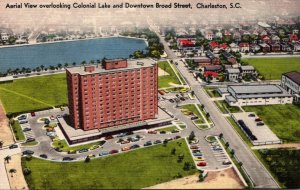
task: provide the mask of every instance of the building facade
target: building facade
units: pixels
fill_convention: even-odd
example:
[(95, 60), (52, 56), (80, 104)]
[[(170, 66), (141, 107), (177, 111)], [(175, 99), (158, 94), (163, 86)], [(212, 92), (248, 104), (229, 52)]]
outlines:
[(294, 100), (297, 102), (300, 101), (300, 73), (296, 71), (290, 71), (292, 72), (284, 73), (282, 76), (281, 82), (281, 86), (290, 94), (294, 96)]
[(71, 124), (76, 129), (80, 128), (84, 130), (99, 129), (132, 123), (155, 118), (158, 113), (158, 96), (157, 92), (158, 86), (157, 82), (158, 74), (157, 64), (153, 61), (149, 59), (131, 60), (117, 59), (119, 60), (107, 60), (103, 61), (102, 65), (91, 65), (79, 67), (68, 68), (66, 72), (67, 76), (69, 108)]

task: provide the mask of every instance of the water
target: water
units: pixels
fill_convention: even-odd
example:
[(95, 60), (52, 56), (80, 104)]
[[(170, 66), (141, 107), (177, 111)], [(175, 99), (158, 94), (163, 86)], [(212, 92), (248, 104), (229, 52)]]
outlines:
[(119, 38), (103, 38), (101, 39), (92, 39), (88, 40), (72, 41), (38, 45), (4, 48), (0, 48), (0, 72), (5, 73), (9, 68), (12, 69), (21, 68), (23, 67), (32, 69), (42, 65), (46, 67), (53, 66), (57, 66), (59, 63), (63, 65), (67, 62), (70, 66), (74, 61), (79, 65), (83, 61), (89, 62), (91, 60), (95, 60), (105, 58), (128, 58), (130, 54), (137, 50), (144, 50), (147, 46), (144, 40), (137, 39)]

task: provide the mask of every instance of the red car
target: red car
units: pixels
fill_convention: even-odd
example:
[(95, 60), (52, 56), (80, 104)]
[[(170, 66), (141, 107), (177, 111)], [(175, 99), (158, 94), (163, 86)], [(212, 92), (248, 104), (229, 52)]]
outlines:
[(31, 116), (34, 117), (36, 116), (35, 112), (31, 112)]
[(105, 140), (113, 139), (113, 136), (107, 136), (106, 135)]
[(199, 162), (198, 161), (197, 166), (206, 166), (207, 165), (206, 162)]
[(157, 134), (157, 131), (148, 131), (149, 134)]
[(115, 154), (119, 152), (118, 150), (112, 150), (108, 153), (111, 154)]
[(198, 149), (200, 148), (196, 145), (192, 145), (191, 144), (190, 149)]

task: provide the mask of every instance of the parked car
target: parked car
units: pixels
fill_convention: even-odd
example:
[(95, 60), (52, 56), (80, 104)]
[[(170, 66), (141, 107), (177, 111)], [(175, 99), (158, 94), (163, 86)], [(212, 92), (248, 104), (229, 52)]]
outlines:
[(133, 137), (132, 139), (131, 137), (131, 142), (134, 142), (139, 141), (139, 138)]
[(35, 138), (28, 138), (27, 137), (26, 142), (31, 142), (35, 141)]
[(231, 164), (231, 161), (227, 159), (222, 162), (223, 165), (227, 165)]
[(27, 127), (23, 129), (23, 132), (31, 131), (32, 129)]
[(191, 120), (193, 120), (200, 119), (196, 116), (193, 116), (192, 115)]
[(129, 148), (132, 149), (140, 148), (140, 145), (136, 144), (134, 145), (133, 145)]
[(194, 160), (197, 161), (203, 161), (206, 160), (202, 157), (195, 157)]
[(174, 139), (178, 139), (182, 137), (178, 135), (174, 137)]
[(68, 157), (63, 157), (63, 159), (61, 160), (66, 161), (70, 161), (74, 160), (74, 158)]
[(54, 120), (55, 119), (54, 115), (51, 115), (50, 118), (52, 120)]
[(263, 126), (265, 124), (262, 122), (257, 122), (256, 125), (259, 126)]
[(108, 153), (111, 154), (115, 154), (119, 152), (118, 150), (112, 150)]
[(31, 112), (31, 117), (35, 117), (36, 116), (35, 112)]
[(79, 153), (88, 152), (88, 149), (84, 148), (85, 149), (82, 149), (78, 151)]
[(213, 148), (212, 146), (213, 150), (221, 150), (223, 149), (219, 146), (213, 146)]
[(180, 131), (178, 130), (174, 129), (176, 130), (172, 130), (171, 133), (178, 133)]
[(126, 144), (131, 142), (127, 140), (123, 140), (122, 142), (121, 140), (121, 144)]
[(152, 142), (151, 141), (147, 141), (144, 145), (144, 146), (148, 146), (152, 145)]
[(190, 148), (191, 149), (199, 149), (199, 146), (195, 145), (191, 145)]
[(166, 131), (160, 131), (160, 134), (166, 134)]
[(23, 155), (30, 155), (34, 154), (34, 151), (29, 150), (25, 150), (24, 152), (23, 150)]
[(116, 136), (117, 137), (123, 137), (127, 135), (126, 133), (121, 133)]
[(184, 97), (180, 97), (181, 102), (182, 101), (185, 101), (185, 98)]
[(149, 134), (157, 134), (157, 131), (148, 131)]
[(105, 140), (113, 139), (113, 136), (109, 135), (111, 136), (107, 136), (106, 135)]
[(202, 167), (207, 165), (206, 162), (202, 161), (203, 162), (199, 162), (198, 161), (197, 166), (202, 166)]
[(40, 157), (46, 159), (49, 157), (45, 154), (41, 154)]
[(109, 154), (109, 152), (107, 151), (103, 151), (98, 155), (100, 156), (104, 156)]
[(60, 110), (63, 111), (66, 109), (64, 107), (60, 107)]
[(26, 115), (22, 115), (16, 118), (19, 120), (26, 120), (27, 118), (27, 116)]
[(55, 117), (59, 118), (62, 118), (62, 115), (59, 114)]
[(86, 157), (93, 158), (96, 156), (94, 154), (90, 154)]
[(120, 150), (125, 151), (127, 151), (131, 149), (128, 147), (124, 147)]
[(156, 140), (152, 143), (155, 144), (159, 144), (163, 142), (160, 140)]
[(252, 113), (252, 114), (247, 115), (250, 117), (255, 117), (255, 114)]
[(29, 122), (26, 120), (22, 120), (18, 123), (21, 124), (25, 124)]
[(170, 102), (173, 103), (174, 103), (174, 100), (173, 99), (169, 99)]
[(199, 157), (203, 156), (201, 152), (196, 152), (192, 154), (194, 155), (192, 156)]
[(258, 122), (262, 121), (259, 117), (254, 120), (257, 122)]
[(18, 148), (18, 145), (17, 144), (13, 144), (9, 146), (9, 150), (10, 149)]

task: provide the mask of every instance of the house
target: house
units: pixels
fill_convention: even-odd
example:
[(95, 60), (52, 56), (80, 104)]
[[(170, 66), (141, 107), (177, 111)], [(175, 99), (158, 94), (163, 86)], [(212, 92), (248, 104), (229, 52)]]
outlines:
[(240, 52), (249, 52), (250, 50), (250, 48), (249, 43), (243, 42), (239, 44), (239, 48)]
[(295, 42), (299, 40), (297, 35), (295, 34), (290, 34), (289, 37), (289, 41), (291, 42)]
[(299, 29), (293, 29), (292, 33), (294, 34), (298, 34), (299, 33)]
[(278, 85), (274, 85), (268, 84), (270, 85), (229, 85), (226, 90), (222, 89), (218, 89), (218, 92), (223, 93), (221, 94), (225, 96), (225, 101), (231, 106), (252, 106), (263, 105), (286, 104), (292, 104), (293, 100), (293, 97), (288, 92)]
[(241, 41), (241, 34), (237, 31), (236, 30), (233, 34), (233, 40), (238, 41), (238, 42)]
[(215, 41), (211, 41), (209, 44), (210, 49), (215, 53), (219, 53), (220, 49), (219, 47), (219, 43)]
[(261, 48), (262, 52), (267, 53), (265, 52), (270, 52), (270, 46), (268, 44), (264, 43), (260, 43), (259, 45)]
[(209, 65), (211, 65), (211, 59), (210, 59), (206, 57), (199, 57), (195, 59), (194, 58), (194, 63), (196, 63), (199, 67), (203, 67)]
[(266, 30), (262, 29), (260, 30), (259, 31), (259, 35), (262, 36), (266, 36), (268, 34)]
[(220, 38), (220, 40), (223, 36), (222, 32), (219, 30), (217, 33), (216, 31), (215, 38)]
[(229, 37), (233, 36), (232, 35), (230, 31), (226, 30), (224, 32), (224, 36)]
[(210, 71), (211, 72), (217, 72), (215, 73), (221, 72), (223, 68), (221, 67), (223, 66), (217, 65), (209, 65), (204, 67), (204, 72)]
[(269, 36), (267, 35), (263, 35), (265, 36), (261, 36), (261, 41), (265, 43), (271, 43), (271, 40)]
[(280, 44), (281, 46), (281, 51), (285, 52), (289, 52), (292, 51), (292, 50), (289, 44), (287, 43), (282, 43)]
[(241, 30), (240, 33), (242, 36), (250, 36), (251, 33), (249, 31), (245, 30)]
[(240, 51), (239, 47), (236, 43), (232, 43), (228, 46), (230, 46), (231, 51), (235, 52), (239, 52)]
[(222, 50), (228, 51), (229, 53), (230, 49), (229, 46), (225, 43), (223, 43), (219, 45), (219, 49)]
[(226, 61), (232, 65), (237, 63), (236, 58), (232, 55), (229, 53), (225, 51), (222, 53), (222, 54)]
[(274, 43), (279, 43), (280, 41), (280, 40), (279, 36), (273, 34), (272, 36), (271, 34), (271, 41)]
[(290, 43), (290, 45), (292, 49), (292, 51), (300, 51), (300, 42), (296, 42), (294, 43)]
[(249, 65), (245, 66), (241, 66), (239, 69), (241, 74), (241, 76), (245, 76), (245, 75), (249, 74), (255, 77), (257, 76), (257, 73), (254, 67)]
[(195, 44), (195, 40), (187, 39), (183, 38), (179, 38), (178, 40), (177, 38), (177, 46), (180, 51), (192, 51), (197, 49)]
[(280, 43), (272, 43), (270, 44), (271, 52), (280, 52), (281, 50), (281, 48)]
[(206, 56), (210, 59), (212, 64), (215, 65), (219, 65), (220, 63), (220, 58), (215, 55), (214, 54), (214, 53), (208, 50), (206, 53)]
[(239, 79), (240, 75), (240, 70), (236, 68), (229, 68), (225, 70), (225, 75), (227, 80), (232, 81), (237, 81)]
[(8, 41), (9, 37), (9, 35), (7, 33), (3, 32), (0, 34), (1, 36), (1, 40), (4, 42)]
[(261, 50), (261, 47), (258, 45), (254, 43), (251, 43), (250, 46), (250, 50), (253, 52), (257, 52)]
[(219, 76), (220, 75), (216, 72), (210, 71), (205, 71), (203, 75), (206, 79), (207, 77), (211, 76), (213, 78), (218, 78)]
[(300, 101), (300, 73), (296, 71), (290, 71), (292, 72), (284, 73), (282, 76), (281, 81), (281, 85), (289, 94), (293, 95), (294, 99), (296, 102)]
[(214, 36), (214, 33), (213, 32), (209, 30), (210, 31), (206, 31), (205, 34), (205, 39), (209, 40), (213, 40)]

